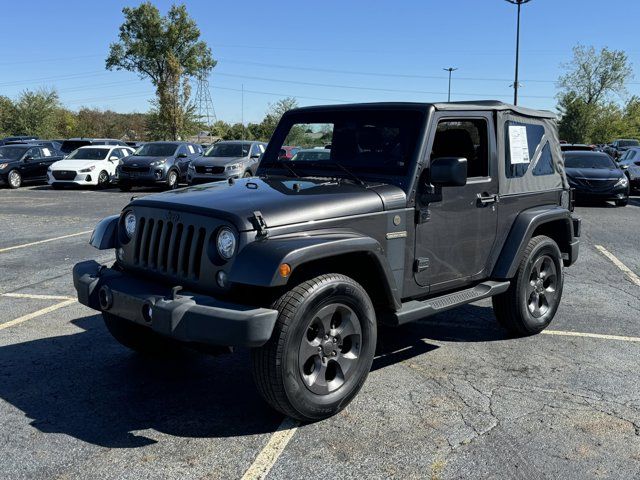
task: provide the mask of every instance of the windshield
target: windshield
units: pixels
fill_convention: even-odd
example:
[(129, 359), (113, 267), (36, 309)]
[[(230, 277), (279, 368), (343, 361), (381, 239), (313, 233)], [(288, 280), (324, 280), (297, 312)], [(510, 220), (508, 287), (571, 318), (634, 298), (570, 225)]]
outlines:
[(622, 147), (640, 146), (640, 142), (637, 140), (623, 140), (619, 142), (619, 146)]
[(312, 150), (304, 150), (300, 151), (293, 156), (292, 161), (305, 161), (330, 160), (330, 150), (326, 149), (316, 149)]
[(605, 154), (599, 155), (586, 155), (582, 156), (578, 155), (569, 155), (565, 156), (565, 168), (587, 168), (610, 169), (615, 169), (616, 167), (611, 158)]
[(169, 144), (163, 143), (147, 143), (138, 149), (134, 154), (136, 156), (164, 157), (173, 156), (177, 149), (179, 145), (170, 143)]
[(72, 152), (66, 159), (85, 160), (102, 160), (106, 158), (109, 149), (105, 148), (81, 148)]
[[(258, 174), (265, 171), (275, 170), (286, 175), (292, 175), (291, 169), (300, 177), (319, 175), (347, 178), (355, 176), (372, 181), (376, 179), (395, 184), (403, 188), (408, 184), (407, 173), (415, 161), (419, 136), (424, 123), (424, 113), (418, 110), (400, 109), (357, 109), (330, 111), (306, 112), (285, 117), (272, 138), (270, 146), (261, 163)], [(294, 159), (278, 158), (281, 145), (297, 145), (306, 150), (298, 152)]]
[(248, 155), (251, 144), (249, 143), (217, 143), (210, 148), (205, 154), (204, 156), (209, 157), (244, 157)]
[(80, 140), (66, 140), (61, 145), (60, 149), (63, 153), (68, 154), (73, 151), (83, 146), (90, 145), (90, 141)]
[(0, 147), (0, 159), (17, 160), (21, 158), (28, 149), (29, 147), (24, 148), (8, 147)]

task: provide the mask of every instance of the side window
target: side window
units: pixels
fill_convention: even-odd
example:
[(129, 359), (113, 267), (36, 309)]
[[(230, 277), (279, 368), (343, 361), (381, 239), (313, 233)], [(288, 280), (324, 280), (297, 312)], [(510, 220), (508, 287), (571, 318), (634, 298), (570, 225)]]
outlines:
[(189, 154), (193, 155), (194, 153), (195, 155), (195, 147), (194, 149), (193, 145), (189, 144), (188, 146), (187, 144), (187, 147)]
[(40, 159), (41, 157), (40, 149), (38, 148), (32, 148), (28, 150), (27, 155), (31, 156), (34, 159)]
[(177, 150), (176, 155), (179, 155), (185, 153), (186, 155), (187, 151), (185, 145), (180, 145)]
[(547, 141), (541, 153), (541, 155), (532, 172), (535, 176), (546, 175), (550, 175), (554, 173), (554, 167), (551, 152), (550, 146)]
[(253, 144), (251, 148), (250, 156), (259, 155), (263, 152), (260, 151), (259, 144)]
[(112, 150), (109, 156), (109, 157), (114, 156), (115, 156), (120, 159), (121, 157), (122, 159), (122, 153), (120, 148), (116, 148)]
[(52, 153), (50, 149), (46, 147), (42, 147), (44, 148), (41, 148), (42, 155), (45, 157), (51, 157), (52, 155)]
[(258, 146), (261, 154), (265, 152), (265, 146), (263, 144), (259, 144)]
[(489, 176), (488, 133), (486, 121), (482, 119), (466, 119), (464, 120), (443, 120), (438, 123), (431, 154), (431, 159), (442, 157), (461, 157), (467, 159), (468, 178)]
[(524, 176), (528, 170), (533, 157), (541, 142), (545, 132), (542, 125), (527, 124), (508, 121), (505, 125), (505, 169), (507, 178), (516, 178)]
[(626, 154), (625, 155), (625, 159), (631, 159), (635, 158), (636, 152), (637, 151), (632, 150), (628, 150)]

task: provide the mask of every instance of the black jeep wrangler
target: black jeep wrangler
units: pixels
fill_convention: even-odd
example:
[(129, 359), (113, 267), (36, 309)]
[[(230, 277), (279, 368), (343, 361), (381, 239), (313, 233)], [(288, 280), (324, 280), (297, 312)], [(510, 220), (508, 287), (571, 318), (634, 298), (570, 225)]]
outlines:
[[(343, 409), (362, 387), (374, 359), (379, 324), (399, 325), (491, 296), (497, 320), (516, 336), (541, 332), (554, 318), (563, 292), (563, 268), (577, 261), (581, 220), (571, 217), (572, 201), (566, 178), (553, 114), (489, 101), (439, 104), (385, 103), (301, 108), (285, 113), (265, 152), (256, 177), (212, 183), (135, 199), (119, 214), (99, 222), (90, 241), (98, 249), (115, 249), (116, 261), (111, 268), (89, 260), (75, 265), (73, 278), (80, 302), (103, 313), (107, 328), (120, 343), (144, 354), (160, 354), (185, 343), (201, 349), (234, 346), (250, 346), (256, 385), (269, 404), (286, 415), (307, 421), (325, 418)], [(307, 149), (330, 144), (330, 158), (293, 161), (277, 157), (282, 145), (300, 145)]]

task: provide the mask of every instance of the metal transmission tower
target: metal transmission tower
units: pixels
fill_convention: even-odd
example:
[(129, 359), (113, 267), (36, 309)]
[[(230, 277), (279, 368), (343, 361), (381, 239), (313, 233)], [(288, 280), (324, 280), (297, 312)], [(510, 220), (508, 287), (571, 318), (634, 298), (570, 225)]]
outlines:
[(195, 100), (196, 110), (196, 114), (199, 120), (206, 124), (207, 128), (211, 129), (213, 125), (217, 120), (209, 86), (208, 71), (202, 71), (197, 78), (197, 86)]

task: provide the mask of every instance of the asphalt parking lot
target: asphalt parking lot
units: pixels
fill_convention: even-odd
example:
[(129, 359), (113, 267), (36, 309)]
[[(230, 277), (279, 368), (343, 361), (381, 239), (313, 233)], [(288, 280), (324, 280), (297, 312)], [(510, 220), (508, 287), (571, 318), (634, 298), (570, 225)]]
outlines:
[(626, 208), (601, 205), (579, 206), (576, 211), (584, 220), (579, 264), (567, 270), (562, 305), (548, 332), (531, 338), (511, 339), (497, 326), (487, 300), (395, 330), (383, 330), (381, 352), (362, 391), (347, 409), (330, 420), (301, 426), (272, 412), (262, 401), (252, 383), (247, 350), (216, 358), (194, 353), (171, 361), (149, 361), (135, 355), (111, 339), (98, 315), (75, 302), (70, 270), (77, 261), (93, 258), (108, 263), (112, 255), (88, 246), (90, 231), (100, 218), (120, 211), (132, 193), (87, 190), (53, 191), (44, 185), (0, 192), (0, 464), (0, 478), (212, 478), (254, 478), (268, 471), (268, 478), (638, 478), (640, 474), (640, 387), (637, 376), (640, 351), (640, 198), (634, 196)]

